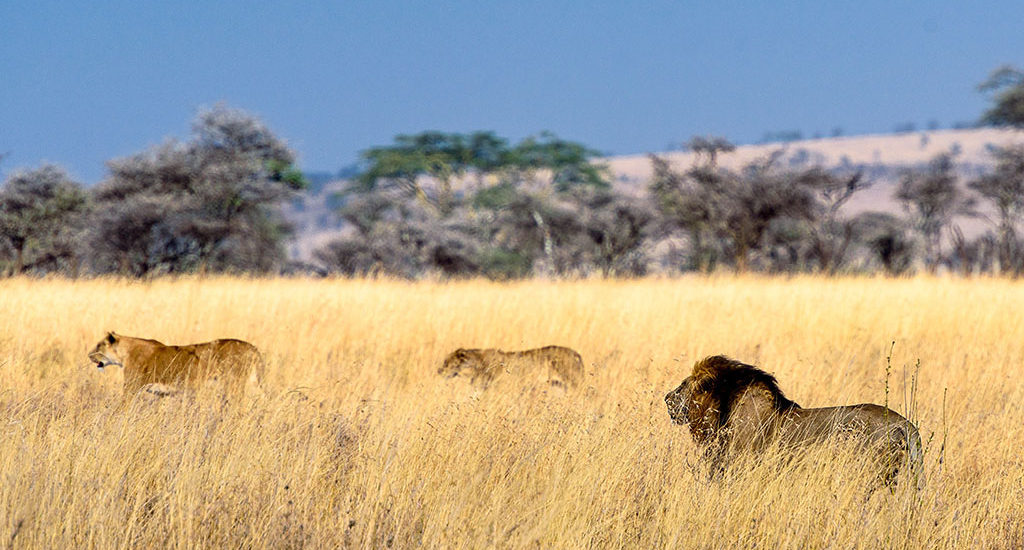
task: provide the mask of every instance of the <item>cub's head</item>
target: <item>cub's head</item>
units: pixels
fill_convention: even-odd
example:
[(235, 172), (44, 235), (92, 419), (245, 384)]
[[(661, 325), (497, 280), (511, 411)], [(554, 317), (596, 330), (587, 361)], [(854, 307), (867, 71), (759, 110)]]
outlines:
[(89, 359), (97, 365), (97, 368), (101, 370), (108, 365), (114, 365), (123, 366), (123, 359), (119, 350), (120, 336), (110, 331), (95, 347), (88, 355)]
[(446, 378), (451, 378), (457, 376), (461, 373), (475, 370), (478, 366), (480, 361), (474, 350), (469, 350), (460, 348), (448, 355), (443, 364), (438, 370), (438, 374)]

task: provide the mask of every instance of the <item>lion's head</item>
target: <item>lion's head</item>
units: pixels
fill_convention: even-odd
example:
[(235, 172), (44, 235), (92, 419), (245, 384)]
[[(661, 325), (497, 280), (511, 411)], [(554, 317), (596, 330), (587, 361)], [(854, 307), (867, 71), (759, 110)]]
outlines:
[(674, 423), (682, 425), (689, 424), (692, 397), (690, 385), (692, 377), (688, 377), (675, 389), (666, 394), (665, 399), (670, 417)]
[(89, 352), (88, 356), (90, 360), (96, 363), (98, 369), (102, 370), (109, 365), (113, 365), (124, 366), (124, 361), (119, 350), (120, 337), (113, 332), (108, 332), (106, 336)]
[(701, 444), (708, 443), (724, 428), (735, 420), (737, 415), (746, 414), (749, 407), (743, 407), (746, 403), (755, 400), (763, 404), (772, 412), (777, 414), (799, 406), (782, 393), (774, 376), (756, 367), (720, 355), (708, 357), (695, 363), (692, 374), (664, 397), (670, 417), (674, 423), (689, 426), (696, 441)]
[(473, 350), (459, 348), (447, 356), (442, 365), (436, 372), (446, 378), (451, 378), (468, 372), (471, 375), (475, 375), (480, 366), (480, 355)]

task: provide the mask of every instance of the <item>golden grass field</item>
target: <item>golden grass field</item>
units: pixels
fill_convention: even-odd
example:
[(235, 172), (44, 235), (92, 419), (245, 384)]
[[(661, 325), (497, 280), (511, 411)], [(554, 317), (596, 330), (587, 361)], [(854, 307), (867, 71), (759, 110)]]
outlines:
[[(0, 548), (266, 547), (359, 548), (1020, 548), (1024, 543), (1024, 283), (995, 279), (774, 278), (721, 276), (637, 281), (523, 282), (514, 284), (210, 278), (142, 282), (7, 279), (0, 286)], [(926, 487), (870, 491), (871, 478), (857, 452), (811, 449), (797, 462), (762, 455), (711, 479), (686, 428), (670, 423), (663, 399), (701, 356), (723, 353), (774, 372), (787, 395), (806, 407), (884, 401), (919, 424), (925, 447)], [(97, 371), (85, 354), (108, 330), (180, 344), (234, 336), (262, 348), (269, 362), (265, 392), (251, 391), (242, 403), (227, 406), (213, 391), (177, 398), (137, 399), (122, 406), (119, 368)], [(435, 371), (446, 354), (457, 347), (526, 348), (558, 343), (579, 350), (587, 364), (586, 388), (567, 392), (510, 378), (481, 392), (459, 380), (441, 380)]]

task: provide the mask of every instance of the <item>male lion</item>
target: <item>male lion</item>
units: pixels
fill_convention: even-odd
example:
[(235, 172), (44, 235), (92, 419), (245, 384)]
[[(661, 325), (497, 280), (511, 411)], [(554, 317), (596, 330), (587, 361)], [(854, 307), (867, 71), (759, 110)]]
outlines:
[(712, 459), (714, 468), (720, 468), (727, 459), (742, 451), (761, 451), (776, 441), (789, 448), (834, 437), (848, 438), (864, 448), (874, 452), (882, 467), (881, 478), (888, 485), (895, 483), (896, 474), (906, 465), (916, 475), (918, 486), (923, 481), (921, 443), (918, 429), (901, 415), (882, 406), (871, 404), (806, 409), (785, 397), (773, 376), (758, 368), (723, 356), (711, 356), (695, 363), (692, 374), (664, 397), (673, 423), (689, 426), (692, 437)]
[(581, 383), (584, 375), (584, 364), (581, 355), (570, 348), (559, 346), (547, 346), (541, 348), (510, 352), (493, 349), (457, 349), (449, 355), (437, 372), (447, 378), (461, 375), (469, 377), (471, 382), (486, 387), (501, 373), (507, 371), (532, 371), (552, 384), (576, 387)]
[(234, 339), (222, 339), (204, 343), (180, 346), (165, 345), (157, 341), (120, 335), (109, 332), (87, 356), (101, 369), (109, 365), (118, 365), (124, 368), (124, 396), (129, 397), (145, 387), (183, 386), (194, 391), (207, 380), (221, 380), (228, 391), (238, 394), (244, 391), (246, 382), (254, 371), (258, 383), (262, 383), (265, 368), (262, 356), (256, 347), (247, 342)]

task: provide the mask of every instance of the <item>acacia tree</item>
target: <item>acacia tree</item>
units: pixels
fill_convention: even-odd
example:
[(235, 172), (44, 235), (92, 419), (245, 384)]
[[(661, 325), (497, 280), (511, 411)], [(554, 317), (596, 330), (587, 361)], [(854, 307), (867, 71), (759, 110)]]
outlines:
[(495, 168), (505, 161), (508, 149), (507, 141), (489, 132), (478, 132), (468, 135), (431, 131), (413, 135), (398, 135), (392, 145), (372, 148), (363, 153), (364, 171), (347, 186), (342, 195), (344, 202), (337, 214), (351, 225), (349, 232), (316, 252), (316, 258), (329, 269), (347, 274), (370, 274), (379, 273), (411, 278), (424, 272), (436, 270), (447, 275), (460, 275), (475, 269), (476, 246), (470, 225), (464, 218), (465, 187), (471, 182), (481, 185)]
[(994, 105), (983, 114), (982, 123), (998, 126), (1005, 126), (1024, 127), (1024, 72), (1010, 65), (1004, 65), (994, 70), (986, 81), (979, 86), (980, 91), (992, 93)]
[(362, 157), (367, 166), (357, 180), (363, 191), (372, 191), (393, 186), (413, 196), (425, 206), (433, 209), (441, 218), (450, 215), (456, 206), (455, 202), (456, 186), (471, 172), (475, 172), (479, 181), (486, 174), (507, 164), (509, 151), (507, 140), (496, 136), (490, 132), (476, 132), (469, 135), (429, 131), (418, 134), (397, 136), (392, 145), (372, 148), (363, 152)]
[(698, 158), (706, 155), (707, 159), (706, 161), (708, 166), (714, 168), (717, 164), (717, 158), (720, 153), (728, 153), (735, 150), (736, 146), (724, 137), (710, 136), (694, 136), (684, 144), (685, 147), (697, 154)]
[(482, 241), (488, 244), (483, 262), (488, 275), (495, 278), (504, 278), (527, 275), (530, 271), (542, 275), (549, 275), (562, 271), (558, 257), (568, 243), (565, 237), (579, 230), (578, 220), (568, 206), (562, 202), (549, 190), (530, 190), (507, 181), (481, 190), (473, 196), (472, 206), (475, 213)]
[(781, 153), (777, 152), (764, 159), (752, 162), (736, 172), (705, 163), (697, 164), (685, 173), (674, 172), (665, 161), (653, 156), (655, 176), (651, 187), (659, 212), (677, 227), (688, 232), (692, 242), (694, 263), (701, 270), (711, 265), (709, 258), (717, 250), (730, 253), (734, 269), (739, 272), (747, 272), (753, 259), (764, 259), (765, 238), (770, 229), (786, 219), (802, 223), (813, 222), (820, 207), (808, 182), (801, 174), (779, 168), (777, 161)]
[(178, 272), (209, 269), (214, 271), (237, 270), (266, 271), (283, 262), (284, 252), (281, 244), (288, 231), (278, 209), (280, 202), (307, 184), (295, 165), (295, 154), (257, 118), (245, 112), (220, 105), (200, 112), (193, 124), (192, 138), (186, 142), (171, 141), (129, 157), (108, 162), (109, 175), (94, 191), (98, 212), (92, 242), (99, 256), (95, 268), (100, 271), (116, 270), (126, 274), (143, 275), (153, 272)]
[(655, 155), (649, 155), (654, 173), (650, 188), (659, 215), (661, 235), (665, 235), (676, 229), (682, 230), (689, 238), (691, 251), (689, 268), (702, 272), (712, 271), (721, 253), (719, 237), (725, 204), (721, 201), (723, 183), (719, 173), (712, 169), (704, 169), (696, 167), (685, 173), (674, 171), (666, 160)]
[(488, 274), (499, 278), (524, 275), (531, 271), (543, 275), (586, 275), (595, 270), (604, 275), (630, 276), (643, 274), (647, 268), (646, 241), (654, 213), (647, 201), (625, 196), (610, 189), (578, 188), (566, 193), (547, 193), (533, 192), (507, 184), (484, 189), (474, 197), (475, 214), (481, 228), (486, 257), (482, 263)]
[(653, 206), (646, 200), (630, 197), (608, 190), (586, 190), (574, 195), (582, 226), (581, 241), (575, 248), (582, 250), (586, 262), (595, 266), (603, 276), (638, 276), (646, 274), (648, 261), (645, 244), (655, 217)]
[(594, 161), (600, 153), (577, 142), (564, 140), (549, 132), (542, 132), (539, 136), (526, 138), (509, 150), (498, 169), (503, 173), (501, 180), (518, 185), (525, 185), (546, 188), (551, 187), (557, 192), (566, 192), (581, 186), (603, 189), (610, 188), (608, 165)]
[(847, 176), (842, 176), (817, 167), (813, 167), (797, 175), (800, 184), (811, 190), (815, 197), (814, 211), (808, 221), (808, 236), (809, 256), (823, 273), (833, 274), (842, 267), (856, 236), (856, 222), (852, 219), (841, 216), (840, 210), (856, 193), (870, 185), (859, 171)]
[(73, 180), (62, 168), (52, 165), (44, 165), (36, 169), (16, 172), (9, 177), (0, 190), (0, 238), (11, 248), (13, 257), (8, 272), (18, 275), (27, 269), (39, 269), (50, 270), (64, 267), (76, 270), (73, 259), (76, 248), (74, 240), (79, 229), (81, 219), (87, 208), (87, 196), (81, 185)]
[(974, 190), (983, 198), (994, 205), (999, 219), (995, 221), (998, 265), (1000, 270), (1010, 270), (1018, 276), (1024, 268), (1024, 260), (1021, 256), (1017, 235), (1017, 228), (1024, 212), (1024, 146), (1016, 145), (994, 149), (992, 153), (996, 160), (996, 166), (993, 172), (984, 175), (968, 183), (968, 187)]
[(974, 199), (968, 196), (958, 185), (959, 178), (956, 172), (952, 153), (942, 153), (933, 158), (924, 169), (910, 169), (903, 172), (895, 196), (911, 216), (914, 227), (921, 236), (924, 243), (926, 269), (931, 273), (935, 273), (941, 260), (941, 245), (943, 233), (950, 227), (955, 217), (974, 215)]
[(322, 250), (317, 259), (342, 272), (378, 271), (409, 277), (426, 270), (436, 270), (451, 276), (483, 271), (495, 277), (520, 276), (533, 269), (561, 272), (581, 253), (570, 246), (578, 243), (571, 237), (583, 230), (573, 215), (570, 192), (581, 188), (608, 189), (607, 168), (592, 162), (597, 152), (547, 133), (525, 139), (515, 145), (489, 132), (462, 134), (426, 132), (419, 134), (398, 136), (393, 144), (364, 151), (365, 171), (345, 190), (346, 203), (338, 213), (351, 224), (351, 232)]
[(507, 151), (501, 166), (495, 175), (498, 182), (495, 186), (477, 191), (472, 202), (484, 223), (485, 242), (491, 243), (491, 254), (501, 259), (518, 258), (535, 272), (542, 274), (565, 274), (585, 270), (591, 255), (581, 248), (592, 245), (582, 235), (586, 230), (582, 213), (587, 207), (586, 198), (588, 194), (606, 192), (610, 189), (608, 166), (594, 162), (597, 152), (578, 143), (560, 139), (553, 134), (546, 132), (537, 137), (528, 137)]
[(864, 212), (853, 219), (855, 230), (870, 253), (871, 257), (879, 263), (888, 275), (893, 276), (902, 275), (911, 269), (914, 257), (914, 242), (908, 234), (905, 221), (889, 213), (877, 212)]

